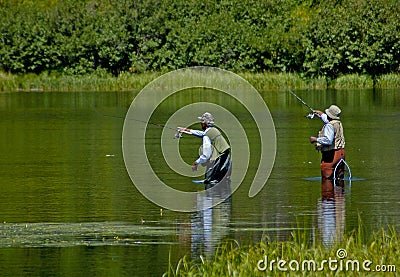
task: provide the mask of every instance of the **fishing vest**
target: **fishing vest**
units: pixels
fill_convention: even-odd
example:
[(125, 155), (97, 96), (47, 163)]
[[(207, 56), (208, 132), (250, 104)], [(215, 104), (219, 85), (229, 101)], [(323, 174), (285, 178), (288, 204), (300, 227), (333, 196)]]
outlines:
[(333, 125), (334, 129), (334, 140), (332, 144), (330, 145), (324, 145), (317, 143), (316, 148), (317, 150), (326, 151), (341, 149), (345, 147), (345, 142), (342, 123), (338, 120), (331, 120), (331, 121), (323, 126), (321, 130), (318, 134), (318, 137), (323, 137), (324, 135), (324, 130), (328, 123), (329, 124)]
[(217, 151), (218, 156), (219, 156), (224, 152), (229, 149), (230, 149), (230, 146), (229, 145), (218, 129), (214, 127), (212, 127), (204, 134), (207, 136), (208, 136), (212, 143), (213, 148)]

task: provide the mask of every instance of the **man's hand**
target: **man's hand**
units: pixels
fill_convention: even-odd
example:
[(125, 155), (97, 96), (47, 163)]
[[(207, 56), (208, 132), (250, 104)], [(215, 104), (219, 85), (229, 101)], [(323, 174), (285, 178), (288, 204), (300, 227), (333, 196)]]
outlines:
[(313, 113), (319, 116), (320, 116), (324, 113), (321, 111), (317, 110), (313, 110)]
[(310, 137), (309, 141), (310, 139), (310, 143), (312, 143), (317, 142), (317, 138), (315, 137)]
[(177, 127), (177, 131), (181, 133), (183, 133), (190, 134), (190, 129), (189, 129), (182, 127)]
[(198, 163), (197, 165), (196, 160), (192, 165), (192, 171), (197, 171)]

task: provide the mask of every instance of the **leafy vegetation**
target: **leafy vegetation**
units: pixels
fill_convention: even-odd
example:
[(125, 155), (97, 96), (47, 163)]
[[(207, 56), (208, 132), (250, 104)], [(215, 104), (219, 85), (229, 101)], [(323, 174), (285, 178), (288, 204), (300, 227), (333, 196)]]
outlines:
[(201, 65), (214, 66), (238, 72), (295, 72), (302, 78), (323, 78), (331, 87), (336, 79), (346, 74), (369, 75), (374, 86), (382, 74), (398, 74), (400, 67), (400, 22), (397, 17), (400, 12), (400, 3), (396, 0), (343, 0), (337, 1), (293, 0), (289, 1), (275, 0), (262, 1), (252, 0), (240, 1), (224, 0), (220, 1), (208, 0), (122, 0), (118, 1), (104, 0), (67, 0), (63, 1), (49, 0), (1, 0), (0, 5), (0, 71), (15, 74), (54, 72), (70, 75), (92, 74), (101, 71), (117, 76), (123, 73), (161, 72), (189, 66)]

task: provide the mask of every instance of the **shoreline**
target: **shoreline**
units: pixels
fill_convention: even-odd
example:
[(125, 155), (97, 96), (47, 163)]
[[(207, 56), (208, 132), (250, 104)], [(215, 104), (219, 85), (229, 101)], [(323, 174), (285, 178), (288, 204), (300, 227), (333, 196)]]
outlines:
[[(137, 73), (122, 72), (117, 77), (104, 73), (95, 73), (88, 75), (65, 75), (54, 73), (43, 73), (39, 75), (33, 74), (23, 74), (23, 75), (0, 72), (0, 92), (27, 91), (59, 92), (78, 91), (139, 91), (153, 80), (168, 72), (149, 72), (137, 74)], [(237, 74), (246, 80), (258, 90), (284, 89), (286, 87), (299, 90), (319, 90), (334, 89), (338, 90), (355, 89), (387, 89), (400, 88), (400, 74), (393, 73), (382, 75), (376, 78), (375, 85), (371, 76), (354, 74), (348, 75), (344, 75), (332, 81), (328, 84), (326, 79), (322, 77), (316, 78), (304, 78), (298, 73), (277, 73), (271, 72), (257, 73), (243, 72)]]

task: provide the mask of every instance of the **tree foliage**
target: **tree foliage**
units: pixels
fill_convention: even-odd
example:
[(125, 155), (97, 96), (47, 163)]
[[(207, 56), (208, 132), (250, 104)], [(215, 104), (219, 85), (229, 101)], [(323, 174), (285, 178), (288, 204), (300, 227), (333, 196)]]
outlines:
[(368, 74), (374, 77), (382, 74), (400, 71), (400, 19), (400, 5), (398, 0), (356, 0), (328, 1), (306, 0), (268, 0), (264, 1), (254, 0), (235, 1), (231, 0), (88, 0), (30, 0), (1, 0), (0, 5), (0, 70), (16, 73), (54, 71), (72, 74), (82, 74), (100, 70), (117, 75), (124, 71), (138, 72), (179, 68), (197, 65), (215, 66), (236, 71), (253, 71), (299, 72), (305, 76), (323, 76), (332, 81), (342, 74)]

